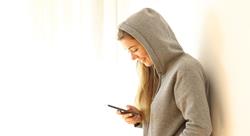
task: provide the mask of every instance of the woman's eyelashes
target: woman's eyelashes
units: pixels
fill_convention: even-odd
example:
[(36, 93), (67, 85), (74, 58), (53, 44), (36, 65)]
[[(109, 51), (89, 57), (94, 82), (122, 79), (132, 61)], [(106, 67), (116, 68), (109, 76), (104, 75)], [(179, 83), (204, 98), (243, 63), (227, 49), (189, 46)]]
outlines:
[(131, 54), (132, 53), (136, 53), (134, 52), (138, 51), (138, 48), (134, 48), (130, 49)]

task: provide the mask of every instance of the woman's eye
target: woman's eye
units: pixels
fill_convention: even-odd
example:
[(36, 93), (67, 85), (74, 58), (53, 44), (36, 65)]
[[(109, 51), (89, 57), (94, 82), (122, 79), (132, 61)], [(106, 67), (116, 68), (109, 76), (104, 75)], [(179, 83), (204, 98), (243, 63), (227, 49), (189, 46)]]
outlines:
[(139, 48), (137, 48), (129, 50), (133, 53), (139, 50), (137, 49)]

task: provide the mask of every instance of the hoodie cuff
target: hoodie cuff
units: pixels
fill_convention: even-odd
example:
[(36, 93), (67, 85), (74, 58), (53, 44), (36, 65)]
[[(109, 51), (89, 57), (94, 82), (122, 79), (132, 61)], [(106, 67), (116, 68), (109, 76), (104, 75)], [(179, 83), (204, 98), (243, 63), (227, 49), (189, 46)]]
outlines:
[(141, 123), (138, 123), (134, 124), (134, 127), (142, 128), (142, 124)]

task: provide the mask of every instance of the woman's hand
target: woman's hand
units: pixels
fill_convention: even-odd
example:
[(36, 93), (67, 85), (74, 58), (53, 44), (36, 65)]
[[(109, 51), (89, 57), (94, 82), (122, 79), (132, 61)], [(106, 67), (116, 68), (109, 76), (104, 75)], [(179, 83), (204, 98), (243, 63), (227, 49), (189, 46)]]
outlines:
[(132, 124), (141, 123), (142, 121), (142, 117), (141, 113), (136, 107), (129, 105), (126, 106), (128, 111), (131, 111), (139, 114), (127, 113), (123, 113), (119, 111), (117, 111), (117, 114), (120, 115), (121, 115), (121, 116), (128, 124)]

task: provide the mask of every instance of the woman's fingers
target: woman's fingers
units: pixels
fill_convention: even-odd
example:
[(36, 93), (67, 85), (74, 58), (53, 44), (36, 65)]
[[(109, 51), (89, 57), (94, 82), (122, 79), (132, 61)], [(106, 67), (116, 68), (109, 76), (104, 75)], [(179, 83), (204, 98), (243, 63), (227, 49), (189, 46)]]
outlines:
[(136, 107), (129, 105), (126, 106), (128, 110), (133, 112), (136, 113), (140, 114), (140, 109), (139, 111)]
[(121, 116), (125, 119), (134, 117), (134, 114), (130, 113), (126, 113), (128, 114), (124, 114)]
[(129, 124), (134, 124), (138, 123), (142, 121), (142, 117), (139, 110), (135, 107), (130, 105), (125, 106), (127, 107), (127, 110), (135, 113), (139, 113), (137, 114), (129, 113), (125, 113), (118, 110), (117, 113), (119, 115)]
[(138, 112), (138, 109), (136, 107), (129, 105), (125, 106), (128, 108), (126, 109), (133, 111)]
[(125, 121), (130, 124), (135, 124), (139, 122), (141, 122), (141, 120), (140, 115), (133, 115), (131, 116), (127, 116), (127, 118), (124, 118)]

